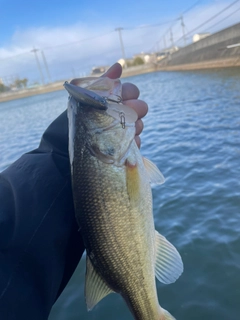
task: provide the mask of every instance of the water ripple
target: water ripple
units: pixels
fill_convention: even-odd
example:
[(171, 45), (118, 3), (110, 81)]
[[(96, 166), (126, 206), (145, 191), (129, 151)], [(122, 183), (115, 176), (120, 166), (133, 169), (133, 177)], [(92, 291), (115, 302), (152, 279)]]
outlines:
[[(178, 249), (184, 261), (184, 273), (176, 283), (167, 286), (158, 283), (159, 300), (162, 306), (167, 309), (179, 320), (193, 319), (198, 320), (238, 320), (240, 312), (240, 178), (239, 160), (240, 156), (240, 80), (239, 71), (230, 69), (222, 71), (182, 72), (158, 72), (134, 77), (125, 80), (134, 82), (141, 90), (141, 98), (149, 103), (149, 112), (145, 120), (145, 129), (142, 135), (142, 153), (159, 167), (166, 178), (166, 183), (153, 189), (153, 204), (156, 229), (169, 239)], [(37, 147), (42, 133), (47, 126), (66, 107), (67, 97), (63, 91), (0, 104), (0, 143), (1, 147), (0, 160), (2, 170), (23, 153)], [(131, 319), (130, 313), (121, 298), (116, 294), (104, 299), (91, 313), (87, 313), (83, 296), (84, 268), (85, 262), (83, 258), (70, 283), (53, 309), (50, 320), (77, 319)]]

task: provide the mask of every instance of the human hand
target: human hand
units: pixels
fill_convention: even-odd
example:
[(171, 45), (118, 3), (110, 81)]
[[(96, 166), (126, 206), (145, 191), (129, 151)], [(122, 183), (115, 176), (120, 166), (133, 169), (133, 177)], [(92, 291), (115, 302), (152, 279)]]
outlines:
[[(61, 153), (68, 154), (68, 125), (67, 112), (65, 111), (56, 119), (55, 119), (45, 132), (43, 135), (39, 148), (41, 150)], [(138, 119), (135, 124), (136, 128), (136, 132), (135, 139), (138, 146), (140, 149), (141, 141), (139, 136), (143, 129), (143, 123), (141, 119), (145, 116), (148, 110), (148, 105), (143, 101), (138, 99), (139, 95), (139, 90), (134, 84), (130, 83), (124, 83), (122, 86), (122, 95), (123, 103), (134, 109), (138, 115)], [(122, 72), (122, 68), (119, 63), (115, 63), (102, 77), (106, 76), (112, 79), (116, 79), (120, 77)], [(78, 79), (74, 79), (70, 82), (74, 84), (78, 82)]]
[[(141, 140), (139, 136), (141, 133), (143, 129), (143, 121), (141, 120), (146, 114), (148, 110), (148, 105), (143, 101), (138, 99), (140, 93), (139, 90), (134, 84), (130, 83), (124, 83), (122, 86), (122, 95), (123, 103), (128, 106), (132, 108), (137, 112), (138, 116), (138, 120), (137, 120), (135, 125), (136, 127), (136, 131), (135, 140), (139, 148), (140, 148), (141, 144)], [(103, 76), (106, 76), (112, 79), (116, 79), (121, 77), (122, 71), (122, 66), (118, 63), (113, 64)]]

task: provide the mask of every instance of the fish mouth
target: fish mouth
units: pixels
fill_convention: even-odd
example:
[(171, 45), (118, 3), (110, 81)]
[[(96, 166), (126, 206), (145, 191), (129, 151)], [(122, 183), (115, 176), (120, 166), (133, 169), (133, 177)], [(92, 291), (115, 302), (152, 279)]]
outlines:
[(107, 102), (106, 98), (103, 97), (99, 95), (94, 92), (78, 86), (71, 84), (66, 81), (63, 85), (66, 90), (68, 91), (69, 95), (73, 97), (76, 101), (82, 105), (95, 108), (95, 109), (100, 110), (106, 110), (108, 109)]
[(138, 114), (134, 110), (134, 109), (116, 100), (117, 95), (114, 95), (114, 99), (112, 99), (112, 95), (108, 96), (102, 96), (91, 90), (69, 83), (66, 81), (63, 86), (68, 92), (71, 98), (72, 98), (80, 105), (92, 108), (99, 111), (106, 111), (106, 114), (117, 120), (121, 123), (123, 130), (127, 126), (132, 126), (136, 122), (138, 118)]

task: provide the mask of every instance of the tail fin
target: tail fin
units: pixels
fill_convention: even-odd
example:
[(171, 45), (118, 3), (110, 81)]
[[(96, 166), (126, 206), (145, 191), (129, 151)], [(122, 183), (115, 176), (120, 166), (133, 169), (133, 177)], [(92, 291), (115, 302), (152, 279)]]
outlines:
[(160, 320), (176, 320), (168, 311), (162, 308), (161, 307), (162, 314)]

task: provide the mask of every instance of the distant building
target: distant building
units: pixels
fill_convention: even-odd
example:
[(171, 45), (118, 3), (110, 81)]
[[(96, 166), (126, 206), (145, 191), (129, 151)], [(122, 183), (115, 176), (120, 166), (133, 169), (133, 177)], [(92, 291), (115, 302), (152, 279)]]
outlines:
[(98, 67), (93, 67), (91, 73), (91, 75), (97, 75), (102, 74), (106, 71), (107, 67), (103, 66), (96, 66)]
[(203, 33), (201, 34), (196, 34), (194, 35), (192, 40), (193, 40), (194, 43), (207, 37), (211, 34), (209, 33)]
[(144, 62), (145, 63), (146, 63), (150, 62), (151, 58), (151, 54), (150, 53), (146, 53), (142, 52), (133, 56), (133, 60), (138, 57), (140, 57)]
[(163, 51), (159, 52), (157, 52), (156, 55), (156, 59), (157, 61), (161, 61), (163, 59), (167, 56), (167, 53)]
[(3, 80), (4, 79), (0, 78), (0, 84), (4, 85)]
[(165, 49), (159, 52), (156, 52), (156, 60), (159, 61), (160, 61), (166, 57), (168, 57), (173, 53), (179, 50), (180, 49), (176, 46), (173, 46), (173, 47)]
[(122, 57), (121, 60), (120, 58), (117, 62), (123, 67), (125, 66), (126, 62)]

